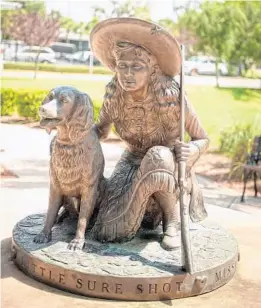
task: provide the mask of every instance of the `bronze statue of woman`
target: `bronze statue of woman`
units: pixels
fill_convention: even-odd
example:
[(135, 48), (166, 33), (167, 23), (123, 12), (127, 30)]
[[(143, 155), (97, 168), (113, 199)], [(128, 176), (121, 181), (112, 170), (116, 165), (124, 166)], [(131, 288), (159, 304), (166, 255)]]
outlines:
[(179, 141), (180, 130), (179, 121), (180, 114), (179, 97), (179, 86), (173, 77), (179, 74), (181, 62), (180, 48), (175, 38), (166, 31), (155, 24), (134, 18), (115, 18), (100, 22), (93, 30), (91, 34), (91, 46), (94, 53), (101, 62), (116, 73), (106, 88), (103, 105), (101, 109), (98, 122), (95, 127), (101, 140), (106, 138), (113, 124), (117, 133), (127, 146), (112, 175), (107, 181), (107, 188), (101, 202), (98, 216), (92, 232), (95, 238), (101, 241), (122, 241), (131, 239), (141, 226), (152, 229), (157, 227), (162, 222), (164, 236), (162, 242), (162, 247), (166, 249), (173, 249), (180, 246), (180, 236), (178, 232), (179, 214), (178, 200), (179, 192), (177, 177), (177, 163), (182, 160), (186, 160), (187, 193), (190, 197), (190, 216), (193, 221), (199, 221), (206, 217), (202, 195), (192, 170), (193, 166), (203, 152), (207, 149), (209, 142), (207, 135), (200, 122), (192, 106), (186, 99), (185, 112), (185, 128), (191, 139), (187, 144)]

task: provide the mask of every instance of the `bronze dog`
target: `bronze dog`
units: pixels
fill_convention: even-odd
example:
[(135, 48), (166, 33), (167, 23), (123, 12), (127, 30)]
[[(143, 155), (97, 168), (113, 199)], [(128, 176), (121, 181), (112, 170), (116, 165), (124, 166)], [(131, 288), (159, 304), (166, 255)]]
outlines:
[(53, 140), (51, 146), (50, 173), (50, 190), (48, 211), (43, 230), (33, 240), (38, 243), (43, 243), (51, 240), (51, 230), (57, 218), (58, 212), (62, 205), (69, 199), (78, 199), (80, 204), (79, 214), (76, 234), (74, 239), (70, 243), (68, 249), (82, 249), (84, 245), (86, 227), (93, 212), (98, 195), (98, 186), (103, 176), (104, 166), (104, 158), (100, 143), (97, 135), (93, 128), (93, 106), (90, 97), (86, 94), (79, 91), (74, 88), (65, 86), (67, 87), (58, 87), (52, 90), (43, 101), (39, 111), (41, 119), (39, 124), (43, 127), (50, 133), (53, 128), (57, 128), (57, 135)]

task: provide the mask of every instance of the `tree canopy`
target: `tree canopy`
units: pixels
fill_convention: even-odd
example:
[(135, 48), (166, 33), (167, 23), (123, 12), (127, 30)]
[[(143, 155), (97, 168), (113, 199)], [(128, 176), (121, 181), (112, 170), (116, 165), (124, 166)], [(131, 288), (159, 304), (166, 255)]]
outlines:
[(186, 28), (197, 36), (196, 50), (211, 54), (218, 59), (224, 59), (235, 64), (243, 64), (247, 70), (249, 63), (261, 63), (261, 1), (224, 1), (220, 2), (214, 1), (204, 1), (198, 9), (188, 9), (180, 16), (178, 22), (180, 27)]

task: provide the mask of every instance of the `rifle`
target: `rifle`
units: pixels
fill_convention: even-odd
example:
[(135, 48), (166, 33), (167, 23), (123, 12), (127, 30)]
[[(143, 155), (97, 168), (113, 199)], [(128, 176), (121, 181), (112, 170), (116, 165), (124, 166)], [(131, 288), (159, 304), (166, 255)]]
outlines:
[[(185, 188), (186, 182), (185, 184), (186, 162), (184, 161), (180, 161), (178, 167), (179, 167), (178, 171), (178, 175), (180, 191), (179, 199), (180, 205), (181, 232), (181, 251), (182, 269), (183, 267), (187, 273), (193, 273), (194, 271), (192, 259), (192, 255), (190, 239), (189, 218), (189, 206), (187, 202), (185, 202), (185, 192), (186, 194)], [(184, 85), (184, 62), (185, 46), (181, 44), (181, 62), (180, 85), (180, 141), (184, 143), (185, 127), (185, 118)]]

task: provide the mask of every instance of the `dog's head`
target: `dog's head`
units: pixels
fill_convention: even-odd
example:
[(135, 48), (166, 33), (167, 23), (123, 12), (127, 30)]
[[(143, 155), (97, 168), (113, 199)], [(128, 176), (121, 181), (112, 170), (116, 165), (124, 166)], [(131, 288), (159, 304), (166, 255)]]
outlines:
[(89, 97), (86, 93), (81, 92), (76, 89), (72, 87), (66, 86), (63, 86), (52, 89), (43, 101), (39, 109), (40, 119), (40, 126), (44, 127), (50, 133), (52, 129), (60, 126), (65, 125), (71, 128), (77, 126), (78, 130), (85, 130), (92, 125), (93, 119), (93, 108), (92, 103)]

